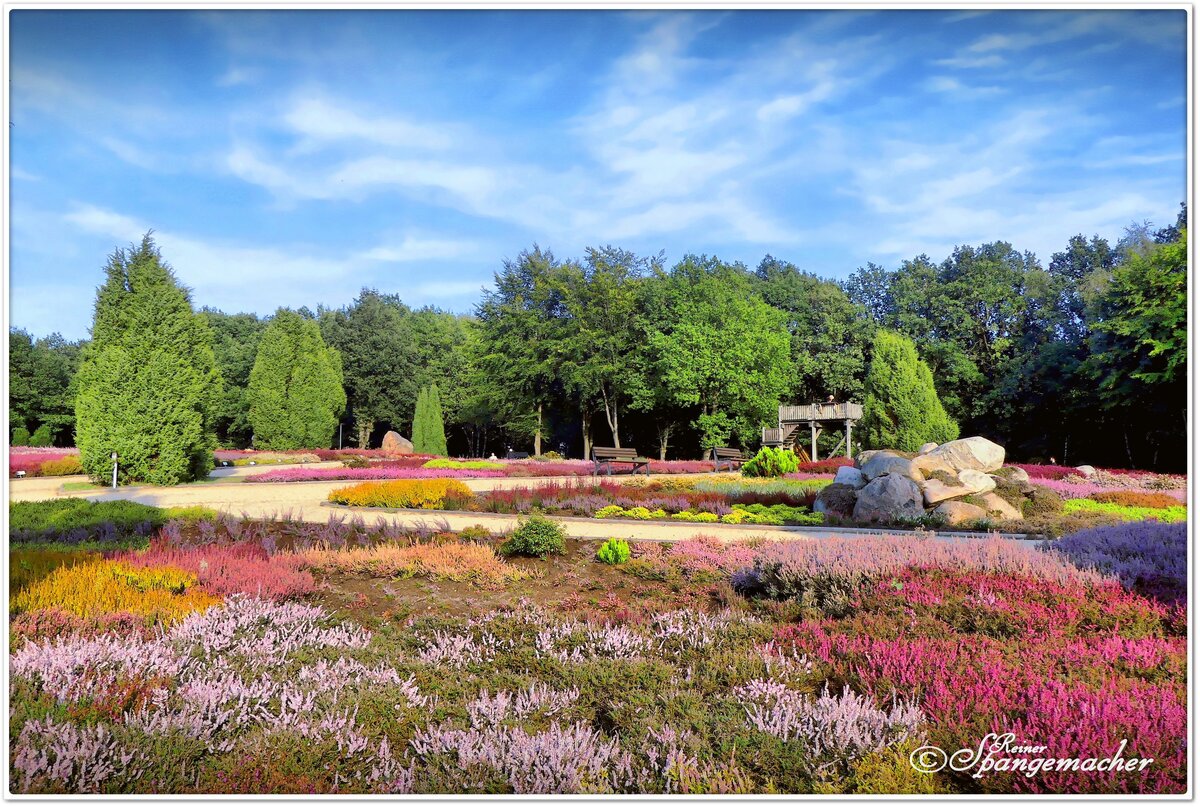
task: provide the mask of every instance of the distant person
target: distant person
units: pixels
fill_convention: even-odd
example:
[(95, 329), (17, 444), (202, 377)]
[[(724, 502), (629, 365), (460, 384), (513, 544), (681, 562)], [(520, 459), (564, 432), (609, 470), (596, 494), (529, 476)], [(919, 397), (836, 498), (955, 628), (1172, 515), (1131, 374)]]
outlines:
[(493, 452), (489, 457), (490, 462), (491, 461), (497, 461), (498, 459), (497, 455)]
[(1049, 459), (1049, 464), (1052, 465), (1057, 465), (1057, 461), (1055, 457), (1052, 455)]
[(826, 401), (827, 404), (834, 404), (835, 402), (835, 396), (831, 394), (832, 395), (829, 395)]

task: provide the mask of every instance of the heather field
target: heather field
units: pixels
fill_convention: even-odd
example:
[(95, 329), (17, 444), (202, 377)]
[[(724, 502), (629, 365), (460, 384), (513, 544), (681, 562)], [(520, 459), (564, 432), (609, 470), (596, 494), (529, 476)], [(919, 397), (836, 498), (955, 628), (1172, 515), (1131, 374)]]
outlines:
[[(1186, 785), (1186, 526), (1140, 520), (1083, 530), (1051, 543), (985, 538), (948, 542), (925, 534), (759, 543), (704, 537), (673, 543), (565, 540), (552, 519), (533, 512), (510, 534), (441, 530), (432, 511), (429, 526), (410, 530), (335, 516), (327, 524), (240, 519), (200, 510), (168, 511), (132, 503), (61, 500), (10, 506), (10, 782), (18, 793), (1182, 793)], [(992, 732), (1028, 748), (990, 758), (994, 765), (930, 770), (939, 753), (975, 748)], [(1117, 755), (1122, 769), (1093, 770), (1068, 761)], [(796, 479), (738, 495), (793, 495)], [(709, 489), (679, 495), (728, 495), (715, 480)], [(634, 496), (664, 495), (636, 486)]]

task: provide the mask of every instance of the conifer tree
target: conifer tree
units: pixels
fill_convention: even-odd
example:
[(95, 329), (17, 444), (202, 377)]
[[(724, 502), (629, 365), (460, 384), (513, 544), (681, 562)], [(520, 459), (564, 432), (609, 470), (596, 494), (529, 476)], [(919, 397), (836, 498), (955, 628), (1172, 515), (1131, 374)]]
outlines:
[(119, 481), (169, 485), (204, 477), (212, 467), (212, 450), (217, 446), (213, 426), (213, 405), (223, 386), (214, 359), (211, 333), (204, 318), (193, 310), (188, 290), (180, 285), (148, 232), (140, 244), (113, 251), (106, 267), (106, 281), (98, 290), (90, 343), (86, 346), (77, 379), (76, 438), (85, 471), (96, 480), (110, 479), (113, 451), (119, 455)]
[(425, 433), (428, 444), (428, 453), (445, 458), (448, 453), (444, 422), (438, 385), (434, 384), (428, 389), (426, 413)]
[(865, 383), (866, 392), (863, 421), (866, 443), (873, 448), (887, 448), (905, 451), (915, 451), (926, 442), (941, 443), (958, 438), (958, 425), (948, 416), (937, 394), (930, 369), (919, 357), (914, 343), (903, 335), (882, 329), (875, 336), (872, 357)]
[(414, 453), (421, 454), (428, 453), (427, 448), (426, 425), (427, 389), (423, 387), (419, 389), (416, 401), (414, 414), (411, 440)]
[(263, 333), (248, 385), (249, 419), (254, 431), (254, 446), (260, 449), (282, 450), (328, 447), (346, 403), (341, 362), (338, 352), (324, 344), (317, 322), (288, 309), (279, 309)]

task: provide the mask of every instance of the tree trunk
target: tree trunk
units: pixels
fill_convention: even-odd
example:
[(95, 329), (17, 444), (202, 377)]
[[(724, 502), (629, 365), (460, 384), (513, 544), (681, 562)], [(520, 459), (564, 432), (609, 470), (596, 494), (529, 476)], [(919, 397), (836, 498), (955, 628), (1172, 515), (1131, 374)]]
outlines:
[(358, 447), (364, 449), (369, 448), (370, 435), (374, 430), (374, 421), (358, 421), (357, 426), (357, 441)]
[(582, 429), (584, 456), (586, 458), (591, 455), (592, 442), (590, 416), (586, 413), (582, 413)]
[(537, 410), (537, 424), (534, 436), (534, 456), (541, 456), (543, 412), (543, 405), (539, 403)]
[(669, 444), (669, 440), (672, 429), (671, 425), (658, 428), (658, 432), (660, 447), (660, 461), (666, 462), (667, 458), (667, 451)]
[(604, 402), (605, 417), (612, 434), (613, 440), (613, 445), (616, 449), (621, 447), (618, 430), (618, 413), (614, 399), (610, 403), (610, 398), (606, 390), (602, 389), (602, 395)]
[(1130, 469), (1135, 468), (1129, 440), (1128, 428), (1123, 430), (1125, 446)]

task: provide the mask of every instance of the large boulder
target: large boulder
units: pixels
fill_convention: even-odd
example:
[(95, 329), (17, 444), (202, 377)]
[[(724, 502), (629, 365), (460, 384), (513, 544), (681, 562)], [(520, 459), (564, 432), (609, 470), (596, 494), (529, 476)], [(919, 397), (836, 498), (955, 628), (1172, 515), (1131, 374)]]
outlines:
[(899, 474), (922, 481), (923, 477), (918, 473), (915, 477), (910, 460), (892, 452), (886, 451), (874, 452), (865, 462), (860, 465), (860, 470), (868, 482), (886, 474)]
[(1022, 518), (1022, 512), (1002, 497), (993, 492), (984, 493), (980, 498), (989, 513), (998, 515), (1005, 520), (1017, 520)]
[(932, 506), (944, 501), (958, 498), (967, 495), (968, 491), (958, 482), (957, 478), (951, 477), (952, 481), (947, 481), (937, 478), (926, 480), (923, 487), (923, 497), (926, 504)]
[(984, 508), (961, 501), (944, 501), (935, 508), (932, 512), (943, 517), (949, 526), (955, 526), (966, 523), (974, 522), (986, 519), (988, 514)]
[(856, 490), (860, 489), (867, 484), (867, 480), (862, 471), (857, 468), (850, 466), (840, 466), (834, 478), (833, 484), (837, 484), (846, 485)]
[(1030, 482), (1030, 478), (1028, 472), (1022, 468), (1014, 466), (1010, 466), (1004, 469), (1003, 469), (1009, 479), (1017, 483), (1026, 483)]
[(986, 493), (994, 490), (997, 484), (995, 479), (989, 475), (982, 472), (968, 469), (965, 469), (958, 472), (957, 476), (967, 494), (977, 494)]
[(1095, 467), (1090, 465), (1084, 465), (1078, 466), (1074, 469), (1081, 475), (1086, 478), (1094, 477), (1097, 472)]
[(812, 508), (813, 512), (832, 515), (842, 518), (851, 518), (857, 500), (856, 489), (849, 485), (835, 482), (822, 488), (815, 500)]
[(940, 457), (927, 453), (913, 458), (910, 462), (911, 468), (927, 479), (934, 476), (935, 472), (940, 472), (952, 477), (957, 474), (957, 470)]
[(946, 443), (929, 452), (929, 456), (934, 456), (942, 459), (957, 471), (967, 469), (986, 473), (998, 470), (1003, 466), (1005, 451), (1003, 447), (981, 436), (975, 436)]
[(871, 481), (859, 492), (853, 511), (853, 519), (860, 522), (874, 522), (918, 518), (924, 515), (921, 490), (913, 480), (903, 474), (891, 473), (878, 477)]
[(413, 453), (413, 446), (412, 442), (402, 436), (398, 432), (392, 431), (388, 431), (382, 440), (381, 449), (387, 454), (405, 455)]
[(927, 454), (937, 448), (938, 444), (934, 442), (928, 442), (921, 445), (917, 451), (918, 455), (923, 455)]

